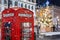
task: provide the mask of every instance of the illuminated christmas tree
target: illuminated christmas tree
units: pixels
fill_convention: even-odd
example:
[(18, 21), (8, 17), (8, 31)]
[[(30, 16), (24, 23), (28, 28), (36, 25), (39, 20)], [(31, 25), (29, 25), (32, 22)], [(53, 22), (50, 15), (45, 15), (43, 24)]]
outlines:
[(53, 15), (52, 15), (50, 7), (48, 6), (49, 2), (47, 1), (46, 5), (47, 3), (47, 7), (45, 8), (41, 8), (40, 11), (40, 23), (41, 27), (40, 25), (40, 31), (43, 32), (50, 32), (54, 30), (52, 30), (53, 24)]

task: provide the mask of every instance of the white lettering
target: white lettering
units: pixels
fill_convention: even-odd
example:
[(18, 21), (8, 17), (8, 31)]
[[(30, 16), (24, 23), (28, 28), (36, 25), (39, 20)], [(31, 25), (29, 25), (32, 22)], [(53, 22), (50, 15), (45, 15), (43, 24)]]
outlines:
[(18, 16), (25, 17), (32, 17), (32, 15), (30, 14), (20, 14), (22, 13), (18, 14)]
[(3, 14), (3, 17), (9, 17), (14, 16), (14, 13), (10, 13), (6, 14)]

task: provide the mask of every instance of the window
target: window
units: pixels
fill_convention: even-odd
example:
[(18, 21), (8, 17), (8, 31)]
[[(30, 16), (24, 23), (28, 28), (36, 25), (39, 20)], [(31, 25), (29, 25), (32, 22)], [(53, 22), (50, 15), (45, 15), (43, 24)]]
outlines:
[(23, 7), (23, 3), (21, 3), (21, 7)]
[(25, 38), (25, 40), (29, 40), (30, 37), (32, 37), (31, 34), (32, 29), (31, 26), (32, 24), (29, 22), (23, 22), (21, 26), (22, 28), (22, 34), (24, 35), (22, 39), (24, 40)]
[(5, 22), (4, 25), (6, 29), (5, 28), (5, 33), (8, 34), (12, 33), (11, 32), (10, 27), (11, 27), (11, 23), (9, 22)]
[(18, 3), (18, 7), (21, 7), (21, 3), (19, 1)]
[(10, 36), (8, 34), (5, 38), (5, 40), (10, 40)]
[(16, 0), (15, 2), (15, 6), (18, 6), (18, 2)]
[(0, 5), (1, 3), (1, 1), (3, 0), (0, 0)]
[(5, 23), (4, 24), (5, 27), (10, 27), (11, 25), (11, 23), (9, 22), (7, 22)]
[(30, 27), (31, 25), (31, 23), (28, 22), (21, 24), (25, 27)]
[[(4, 4), (7, 4), (7, 0), (4, 0)], [(10, 2), (10, 1), (9, 0), (9, 2)]]
[(33, 6), (31, 7), (32, 9), (33, 11)]
[(30, 5), (28, 7), (30, 10)]
[(1, 6), (0, 8), (0, 13), (1, 11)]
[(6, 29), (5, 32), (6, 34), (10, 34), (10, 29)]
[(25, 8), (27, 8), (27, 4), (25, 4)]

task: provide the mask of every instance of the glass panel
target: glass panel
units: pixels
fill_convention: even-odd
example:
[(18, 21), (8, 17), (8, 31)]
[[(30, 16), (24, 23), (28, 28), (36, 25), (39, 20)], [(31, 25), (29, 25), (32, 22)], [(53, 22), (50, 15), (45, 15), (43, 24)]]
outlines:
[(29, 22), (23, 22), (21, 28), (22, 26), (22, 40), (29, 40), (31, 36), (31, 23)]
[(4, 4), (7, 4), (7, 0), (4, 0)]
[(3, 0), (0, 0), (0, 5), (1, 3), (1, 1)]
[(5, 38), (5, 40), (10, 40), (10, 36), (7, 35)]
[(18, 6), (18, 2), (16, 0), (15, 2), (15, 6)]
[(2, 9), (1, 8), (0, 6), (0, 13)]
[(27, 4), (25, 4), (25, 8), (27, 8)]
[(32, 25), (28, 22), (21, 24), (25, 27), (30, 27)]
[(6, 29), (5, 32), (6, 34), (10, 34), (10, 29)]
[(11, 23), (12, 22), (6, 22), (4, 23), (5, 29), (5, 36), (6, 34), (5, 40), (10, 40), (10, 36), (11, 30), (10, 31)]
[(29, 38), (22, 38), (22, 40), (29, 40)]
[(33, 7), (32, 5), (32, 9), (33, 11)]
[(21, 3), (21, 7), (23, 7), (23, 3)]
[(30, 5), (28, 7), (30, 10)]
[(11, 23), (9, 22), (7, 22), (3, 25), (8, 28), (11, 26)]

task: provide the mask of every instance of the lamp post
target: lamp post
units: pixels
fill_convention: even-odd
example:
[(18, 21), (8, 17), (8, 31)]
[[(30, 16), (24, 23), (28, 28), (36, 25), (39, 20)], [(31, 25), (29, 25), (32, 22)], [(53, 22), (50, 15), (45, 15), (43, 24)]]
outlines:
[(57, 15), (56, 19), (57, 23), (57, 30), (58, 32), (58, 27), (59, 17)]
[(39, 33), (40, 25), (40, 18), (39, 14), (40, 10), (38, 8), (36, 15), (37, 19), (36, 17), (37, 23), (37, 28), (36, 26), (37, 30), (37, 37), (39, 37)]

